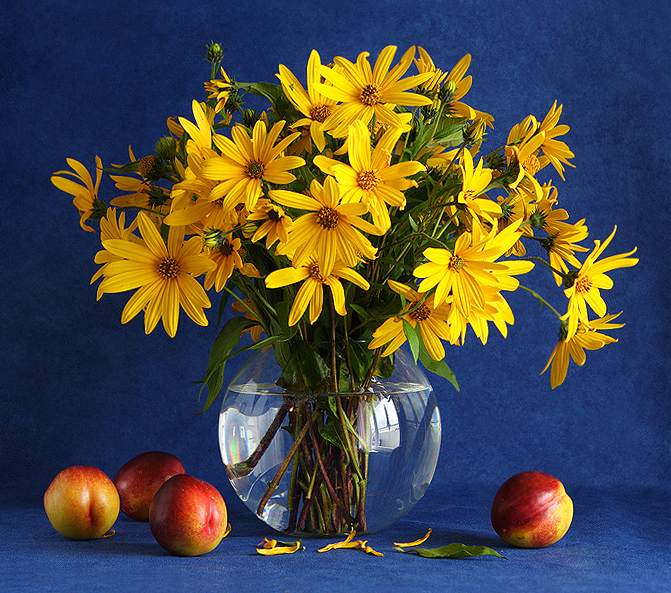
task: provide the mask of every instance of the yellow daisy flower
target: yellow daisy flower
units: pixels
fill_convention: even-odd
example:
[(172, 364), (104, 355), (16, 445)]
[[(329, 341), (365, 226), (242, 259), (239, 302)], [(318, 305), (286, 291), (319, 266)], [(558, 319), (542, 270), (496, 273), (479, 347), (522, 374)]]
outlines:
[(579, 270), (570, 274), (569, 280), (573, 282), (571, 286), (565, 289), (565, 294), (569, 299), (568, 310), (565, 316), (568, 320), (568, 339), (576, 333), (579, 322), (590, 325), (587, 313), (587, 303), (599, 317), (603, 317), (608, 309), (600, 294), (600, 289), (611, 289), (614, 282), (604, 273), (614, 269), (635, 266), (639, 259), (627, 257), (636, 252), (636, 248), (628, 252), (608, 257), (600, 261), (596, 261), (611, 241), (616, 231), (616, 225), (613, 231), (603, 243), (598, 240), (594, 240), (595, 246)]
[(217, 135), (212, 138), (222, 154), (208, 159), (203, 163), (202, 174), (204, 178), (218, 182), (209, 195), (209, 200), (214, 201), (223, 197), (223, 209), (230, 210), (243, 201), (249, 211), (253, 210), (257, 200), (263, 194), (261, 184), (262, 180), (276, 184), (288, 184), (295, 180), (295, 176), (287, 171), (305, 165), (304, 159), (294, 156), (281, 156), (283, 151), (301, 134), (297, 132), (289, 135), (275, 144), (285, 123), (281, 121), (277, 123), (267, 132), (265, 123), (259, 119), (254, 126), (251, 140), (245, 127), (237, 124), (231, 131), (232, 139)]
[[(473, 217), (484, 220), (492, 224), (502, 213), (500, 205), (482, 194), (490, 183), (493, 171), (483, 167), (484, 160), (480, 159), (478, 166), (474, 168), (473, 158), (469, 150), (464, 150), (459, 165), (462, 175), (462, 188), (457, 197), (457, 202), (466, 206), (468, 213)], [(456, 212), (456, 207), (450, 206), (447, 211), (450, 216)]]
[(486, 303), (482, 285), (499, 286), (509, 270), (509, 264), (494, 261), (514, 245), (521, 235), (518, 230), (521, 220), (510, 225), (497, 234), (495, 226), (484, 238), (474, 237), (474, 233), (465, 232), (460, 235), (455, 244), (453, 251), (437, 248), (428, 248), (422, 253), (430, 262), (419, 265), (413, 272), (414, 277), (423, 278), (417, 290), (422, 294), (436, 287), (435, 298), (436, 305), (444, 303), (451, 292), (454, 298), (454, 304), (464, 316), (468, 316), (472, 303), (482, 309)]
[(407, 321), (414, 328), (419, 326), (420, 334), (427, 351), (435, 361), (439, 361), (445, 358), (445, 350), (440, 339), (449, 340), (449, 334), (447, 320), (450, 310), (450, 304), (436, 304), (432, 294), (422, 303), (423, 295), (401, 283), (389, 279), (388, 284), (396, 293), (403, 295), (407, 302), (403, 312), (386, 320), (376, 329), (368, 346), (369, 349), (375, 349), (382, 346), (387, 345), (386, 349), (382, 352), (382, 356), (387, 356), (396, 350), (407, 340), (404, 330), (403, 321)]
[(513, 190), (523, 181), (527, 181), (533, 189), (534, 194), (540, 199), (543, 195), (541, 187), (535, 176), (543, 166), (537, 157), (544, 139), (543, 134), (537, 134), (537, 122), (533, 116), (529, 116), (522, 122), (514, 126), (510, 131), (505, 149), (508, 166), (517, 163), (519, 167), (517, 178), (508, 185)]
[(293, 221), (287, 245), (277, 249), (279, 254), (288, 254), (293, 252), (292, 263), (294, 267), (303, 266), (313, 255), (319, 259), (321, 272), (326, 278), (330, 275), (337, 259), (341, 259), (346, 266), (353, 267), (363, 258), (372, 259), (376, 256), (376, 250), (360, 230), (370, 234), (379, 235), (383, 232), (358, 216), (367, 213), (367, 205), (360, 203), (343, 203), (338, 185), (333, 177), (327, 177), (323, 186), (315, 179), (310, 186), (310, 196), (286, 190), (271, 190), (269, 194), (271, 199), (284, 206), (310, 211)]
[(414, 106), (431, 105), (432, 100), (420, 94), (404, 92), (429, 80), (432, 76), (431, 71), (401, 79), (412, 63), (416, 49), (412, 46), (402, 57), (398, 64), (389, 71), (397, 46), (387, 46), (381, 52), (372, 70), (368, 60), (369, 52), (363, 52), (359, 54), (356, 64), (342, 57), (334, 57), (335, 64), (344, 70), (342, 74), (334, 69), (322, 66), (320, 70), (321, 75), (332, 85), (316, 83), (314, 88), (323, 95), (340, 103), (322, 125), (322, 129), (331, 130), (334, 136), (341, 137), (346, 135), (349, 126), (356, 120), (361, 120), (367, 125), (375, 115), (377, 122), (401, 129), (404, 124), (403, 120), (394, 110), (395, 105)]
[(419, 46), (418, 47), (419, 58), (415, 58), (414, 62), (420, 74), (425, 73), (430, 73), (433, 75), (429, 79), (421, 84), (421, 87), (431, 93), (436, 93), (439, 91), (441, 83), (445, 80), (448, 74), (443, 72), (435, 66), (433, 61), (427, 51), (423, 47)]
[[(276, 75), (280, 80), (284, 93), (291, 102), (305, 117), (296, 121), (292, 126), (296, 128), (306, 126), (309, 130), (309, 135), (320, 153), (324, 150), (326, 142), (321, 126), (331, 114), (337, 102), (319, 92), (314, 86), (322, 81), (320, 72), (321, 66), (320, 56), (316, 50), (312, 50), (307, 65), (307, 91), (289, 69), (280, 63), (279, 67), (280, 73)], [(312, 152), (312, 143), (306, 143), (305, 147), (308, 153)]]
[[(464, 117), (470, 120), (475, 120), (478, 116), (477, 112), (472, 108), (461, 101), (471, 88), (472, 82), (472, 76), (465, 76), (470, 65), (471, 59), (471, 54), (466, 54), (454, 67), (447, 76), (445, 84), (453, 83), (454, 93), (453, 99), (449, 106), (449, 114), (460, 117)], [(492, 116), (487, 114), (482, 114), (481, 118), (489, 123), (493, 120)]]
[(554, 139), (567, 133), (571, 128), (566, 125), (557, 125), (563, 107), (561, 104), (557, 109), (556, 100), (544, 119), (539, 126), (538, 130), (544, 137), (541, 147), (543, 155), (540, 160), (541, 168), (550, 162), (564, 180), (564, 168), (562, 163), (574, 168), (575, 166), (567, 160), (575, 156), (565, 143)]
[[(547, 252), (550, 260), (550, 264), (557, 270), (567, 273), (569, 273), (568, 263), (578, 268), (582, 265), (575, 256), (575, 252), (586, 252), (589, 248), (576, 244), (588, 237), (588, 231), (583, 219), (572, 225), (567, 225), (557, 232), (542, 239), (540, 243), (542, 248)], [(553, 272), (557, 286), (561, 284), (564, 277)]]
[(220, 67), (222, 79), (213, 79), (204, 83), (206, 92), (208, 92), (208, 99), (212, 99), (217, 101), (214, 110), (217, 114), (223, 110), (231, 92), (232, 84), (230, 79), (222, 67)]
[(188, 133), (189, 138), (186, 144), (187, 154), (196, 153), (205, 158), (216, 156), (216, 154), (212, 148), (212, 127), (214, 120), (214, 111), (208, 108), (206, 104), (193, 100), (192, 103), (192, 110), (196, 124), (183, 117), (178, 118), (180, 124), (184, 131)]
[(343, 202), (362, 202), (367, 205), (372, 215), (374, 224), (384, 232), (392, 226), (386, 204), (404, 209), (406, 201), (403, 191), (418, 184), (414, 181), (405, 178), (427, 169), (417, 161), (405, 161), (391, 165), (391, 154), (402, 132), (393, 128), (388, 130), (372, 150), (371, 139), (367, 126), (361, 121), (356, 121), (350, 128), (348, 139), (348, 151), (349, 165), (337, 160), (320, 155), (315, 157), (314, 162), (322, 171), (334, 175), (339, 185)]
[(99, 289), (101, 293), (114, 293), (137, 289), (124, 308), (120, 322), (125, 324), (143, 310), (145, 314), (144, 321), (146, 334), (151, 333), (161, 318), (167, 334), (174, 338), (177, 330), (180, 306), (195, 323), (204, 326), (209, 323), (202, 310), (210, 307), (210, 302), (204, 290), (195, 277), (214, 268), (216, 264), (200, 253), (202, 244), (199, 236), (183, 241), (183, 228), (171, 226), (166, 245), (155, 226), (144, 213), (140, 212), (137, 219), (142, 239), (140, 244), (130, 240), (110, 239), (103, 242), (103, 247), (112, 254), (123, 259), (108, 262), (105, 271), (105, 278), (101, 283)]
[[(91, 176), (84, 165), (78, 161), (70, 158), (66, 159), (68, 164), (74, 171), (61, 171), (55, 172), (51, 178), (51, 182), (59, 189), (74, 196), (73, 204), (78, 210), (80, 214), (80, 225), (82, 229), (88, 232), (95, 232), (93, 228), (85, 223), (90, 218), (93, 213), (95, 203), (98, 202), (98, 192), (103, 170), (101, 159), (96, 155), (96, 180), (94, 185)], [(78, 183), (61, 175), (67, 175), (73, 177), (82, 183)]]
[(544, 373), (551, 364), (551, 385), (552, 389), (562, 384), (566, 376), (570, 358), (579, 366), (584, 365), (586, 358), (584, 350), (597, 350), (608, 344), (617, 342), (618, 340), (607, 335), (599, 333), (599, 331), (621, 328), (624, 324), (609, 323), (622, 313), (615, 314), (607, 315), (602, 318), (584, 323), (580, 322), (574, 335), (560, 340), (554, 349), (545, 367), (540, 374)]
[(252, 242), (258, 241), (266, 236), (266, 248), (269, 250), (276, 240), (285, 245), (288, 241), (288, 232), (291, 226), (292, 222), (291, 218), (286, 214), (282, 208), (272, 203), (270, 200), (262, 198), (258, 200), (255, 210), (247, 218), (248, 221), (263, 221), (258, 227), (251, 238)]
[(239, 252), (241, 247), (241, 239), (227, 235), (220, 246), (206, 250), (206, 252), (209, 258), (216, 264), (216, 268), (207, 272), (203, 283), (206, 290), (210, 290), (213, 285), (218, 293), (222, 290), (235, 269), (243, 269), (243, 262)]
[(324, 286), (329, 286), (333, 299), (335, 311), (343, 317), (346, 313), (344, 289), (340, 281), (342, 279), (348, 280), (365, 290), (369, 289), (369, 283), (358, 273), (338, 260), (333, 265), (330, 273), (326, 274), (323, 267), (315, 257), (310, 257), (303, 265), (275, 270), (266, 277), (265, 281), (267, 288), (277, 288), (298, 282), (304, 282), (295, 297), (290, 313), (288, 322), (290, 326), (295, 325), (301, 318), (309, 305), (309, 321), (312, 325), (320, 316), (323, 306), (323, 294)]
[[(119, 239), (128, 240), (134, 242), (139, 243), (142, 241), (133, 233), (137, 226), (137, 220), (134, 220), (128, 228), (125, 227), (125, 212), (121, 212), (117, 222), (116, 212), (116, 208), (108, 208), (106, 216), (100, 220), (100, 237), (102, 242), (111, 239)], [(94, 260), (96, 264), (102, 264), (101, 266), (91, 279), (90, 284), (92, 284), (105, 274), (105, 269), (110, 262), (122, 259), (108, 251), (103, 249), (96, 254)], [(103, 293), (98, 289), (97, 296), (97, 301), (101, 298)]]

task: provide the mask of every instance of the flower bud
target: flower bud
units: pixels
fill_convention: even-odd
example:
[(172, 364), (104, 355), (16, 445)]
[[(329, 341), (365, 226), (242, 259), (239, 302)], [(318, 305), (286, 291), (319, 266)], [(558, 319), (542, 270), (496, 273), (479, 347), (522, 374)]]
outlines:
[(210, 63), (217, 64), (221, 62), (224, 56), (222, 47), (217, 43), (211, 41), (211, 45), (206, 46), (206, 58)]
[(243, 123), (247, 128), (252, 128), (256, 122), (260, 118), (257, 114), (254, 109), (248, 108), (243, 111)]
[(440, 89), (439, 94), (439, 100), (443, 103), (449, 104), (453, 102), (456, 94), (457, 86), (455, 82), (451, 80), (447, 80)]
[(219, 229), (212, 228), (203, 234), (203, 243), (205, 247), (215, 248), (219, 247), (226, 242), (226, 233)]
[(173, 161), (176, 155), (177, 145), (176, 140), (170, 136), (160, 138), (154, 149), (157, 156), (161, 159), (165, 161), (169, 162)]

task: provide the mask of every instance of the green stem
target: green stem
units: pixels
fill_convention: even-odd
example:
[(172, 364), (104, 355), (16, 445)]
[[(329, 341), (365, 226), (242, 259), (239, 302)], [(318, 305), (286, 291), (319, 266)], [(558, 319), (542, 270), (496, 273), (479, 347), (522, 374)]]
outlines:
[(142, 211), (161, 216), (165, 217), (168, 213), (164, 213), (153, 210), (152, 209), (138, 206), (118, 206), (114, 208), (118, 211), (128, 211), (133, 210)]
[(338, 393), (337, 359), (336, 356), (336, 328), (335, 326), (336, 322), (334, 302), (332, 293), (330, 293), (328, 301), (329, 303), (331, 323), (331, 362), (332, 388), (334, 393)]
[(552, 265), (542, 258), (533, 256), (528, 256), (520, 259), (523, 261), (536, 261), (542, 263), (547, 267), (554, 273), (562, 277), (562, 278), (566, 278), (566, 274), (563, 272), (556, 269)]
[(346, 444), (350, 459), (356, 473), (360, 479), (363, 479), (359, 466), (358, 461), (353, 449), (352, 440), (350, 436), (347, 422), (345, 420), (344, 413), (340, 397), (336, 396), (336, 404), (338, 413), (344, 433)]
[(330, 479), (321, 455), (313, 426), (311, 415), (308, 413), (308, 419), (309, 431), (313, 446), (314, 454), (322, 473), (323, 479), (331, 497), (333, 503), (338, 506), (348, 520), (354, 521), (348, 510), (339, 498)]
[(275, 476), (269, 484), (264, 495), (260, 501), (256, 511), (257, 515), (261, 516), (265, 507), (273, 493), (278, 487), (281, 479), (288, 467), (300, 444), (308, 432), (309, 424), (306, 423), (298, 436), (295, 440), (283, 461), (278, 471)]
[(557, 317), (562, 322), (562, 317), (553, 306), (548, 303), (544, 298), (537, 293), (531, 289), (524, 286), (520, 284), (518, 287), (530, 293), (534, 296), (551, 310)]

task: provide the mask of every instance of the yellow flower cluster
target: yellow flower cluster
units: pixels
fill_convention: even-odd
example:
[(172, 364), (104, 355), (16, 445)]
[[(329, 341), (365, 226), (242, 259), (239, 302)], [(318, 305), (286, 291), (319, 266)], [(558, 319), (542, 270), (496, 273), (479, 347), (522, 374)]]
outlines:
[[(600, 259), (615, 231), (581, 262), (575, 255), (589, 250), (579, 244), (589, 236), (583, 220), (572, 223), (558, 204), (556, 187), (537, 178), (549, 164), (562, 176), (574, 155), (562, 140), (570, 127), (559, 123), (562, 107), (555, 102), (541, 122), (531, 114), (511, 129), (502, 148), (481, 154), (494, 118), (462, 102), (471, 87), (470, 56), (464, 56), (448, 74), (437, 68), (424, 48), (409, 48), (394, 65), (396, 46), (387, 46), (372, 65), (365, 51), (353, 62), (341, 56), (325, 66), (316, 50), (308, 57), (306, 86), (282, 63), (278, 68), (279, 83), (238, 83), (221, 68), (221, 78), (206, 81), (207, 101), (192, 103), (193, 120), (181, 117), (168, 119), (169, 136), (158, 142), (155, 153), (138, 160), (129, 149), (130, 163), (115, 168), (111, 177), (121, 194), (108, 205), (98, 197), (103, 165), (96, 156), (96, 182), (80, 162), (68, 158), (72, 170), (54, 173), (53, 184), (73, 196), (83, 230), (93, 231), (89, 221), (100, 220), (102, 250), (96, 255), (98, 294), (136, 290), (123, 311), (122, 324), (144, 311), (145, 331), (151, 333), (160, 319), (170, 337), (176, 333), (180, 308), (197, 324), (207, 325), (208, 290), (235, 295), (237, 311), (246, 313), (255, 339), (316, 341), (326, 335), (343, 337), (347, 346), (343, 358), (350, 361), (349, 341), (362, 339), (378, 358), (389, 356), (406, 341), (422, 361), (444, 361), (445, 344), (462, 345), (469, 327), (486, 344), (490, 321), (505, 336), (515, 318), (503, 294), (521, 287), (516, 276), (530, 272), (537, 261), (544, 264), (564, 291), (568, 306), (563, 314), (551, 307), (561, 322), (560, 340), (550, 359), (552, 388), (563, 382), (570, 359), (582, 366), (585, 349), (594, 349), (617, 340), (598, 332), (616, 328), (599, 291), (613, 287), (607, 271), (635, 265), (634, 251)], [(241, 92), (267, 97), (270, 109), (261, 113), (241, 108)], [(547, 259), (527, 255), (526, 245), (537, 244)], [(126, 228), (126, 210), (138, 210), (137, 218)]]

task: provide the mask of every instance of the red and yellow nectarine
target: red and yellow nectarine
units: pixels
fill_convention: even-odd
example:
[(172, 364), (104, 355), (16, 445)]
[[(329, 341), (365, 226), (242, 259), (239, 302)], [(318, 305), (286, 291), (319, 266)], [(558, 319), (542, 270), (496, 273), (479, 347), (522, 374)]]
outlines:
[(573, 502), (566, 493), (563, 484), (556, 478), (546, 473), (535, 471), (527, 471), (512, 476), (501, 486), (494, 498), (491, 511), (491, 522), (494, 529), (501, 539), (512, 546), (524, 548), (540, 548), (548, 546), (560, 540), (567, 532), (573, 518)]
[(44, 495), (44, 508), (51, 524), (59, 533), (71, 539), (78, 540), (94, 539), (102, 536), (113, 526), (119, 514), (120, 502), (116, 487), (106, 474), (96, 467), (90, 466), (72, 466), (61, 471), (50, 484)]

